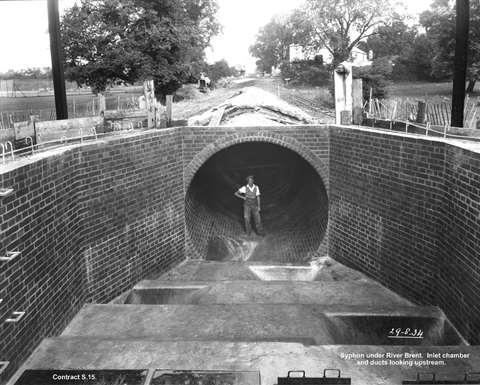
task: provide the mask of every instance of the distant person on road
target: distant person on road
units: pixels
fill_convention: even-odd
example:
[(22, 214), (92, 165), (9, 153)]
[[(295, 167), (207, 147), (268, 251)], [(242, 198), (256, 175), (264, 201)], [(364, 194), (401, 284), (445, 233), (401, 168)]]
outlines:
[(254, 184), (254, 176), (249, 176), (246, 178), (247, 184), (236, 191), (234, 195), (239, 198), (244, 200), (243, 208), (244, 212), (245, 229), (248, 236), (250, 236), (252, 230), (251, 221), (252, 216), (255, 223), (255, 228), (258, 235), (262, 236), (264, 235), (260, 214), (261, 209), (260, 198), (260, 191), (258, 186)]

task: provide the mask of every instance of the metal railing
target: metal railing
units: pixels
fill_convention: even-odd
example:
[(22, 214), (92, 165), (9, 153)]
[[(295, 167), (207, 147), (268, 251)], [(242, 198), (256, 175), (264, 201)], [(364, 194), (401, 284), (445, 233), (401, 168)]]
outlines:
[[(367, 119), (372, 120), (371, 128), (380, 129), (388, 131), (402, 132), (412, 134), (422, 135), (434, 137), (440, 137), (450, 139), (456, 139), (480, 142), (480, 130), (456, 127), (452, 127), (448, 124), (443, 125), (439, 131), (438, 126), (435, 126), (428, 122), (424, 124), (419, 123), (408, 120), (400, 120), (378, 119), (367, 114)], [(389, 128), (386, 128), (376, 125), (377, 121), (389, 122)], [(463, 135), (449, 133), (453, 130), (458, 131), (462, 130), (467, 134)], [(404, 126), (404, 130), (397, 129), (394, 127), (399, 124)], [(478, 136), (467, 135), (470, 132), (478, 133)], [(417, 129), (422, 132), (414, 132), (413, 129)]]

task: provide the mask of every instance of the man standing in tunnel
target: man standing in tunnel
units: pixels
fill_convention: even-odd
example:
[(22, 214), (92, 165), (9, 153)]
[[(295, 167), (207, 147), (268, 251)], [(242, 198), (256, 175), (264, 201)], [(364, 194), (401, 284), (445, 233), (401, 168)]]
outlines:
[(254, 184), (254, 180), (253, 176), (249, 176), (245, 179), (247, 180), (247, 184), (239, 189), (235, 192), (235, 196), (239, 198), (244, 200), (244, 206), (243, 204), (244, 212), (245, 228), (248, 236), (250, 236), (252, 228), (251, 225), (251, 218), (253, 217), (255, 224), (256, 231), (260, 237), (264, 235), (262, 226), (261, 221), (260, 213), (261, 209), (260, 200), (260, 191), (258, 186)]

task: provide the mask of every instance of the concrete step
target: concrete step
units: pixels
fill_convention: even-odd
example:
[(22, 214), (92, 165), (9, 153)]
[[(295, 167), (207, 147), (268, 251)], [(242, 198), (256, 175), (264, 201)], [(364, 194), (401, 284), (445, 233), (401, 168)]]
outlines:
[[(248, 341), (297, 342), (307, 345), (342, 344), (375, 344), (402, 343), (399, 341), (388, 340), (387, 334), (392, 328), (407, 327), (425, 330), (426, 337), (430, 330), (442, 329), (444, 314), (435, 307), (378, 307), (334, 305), (335, 306), (285, 304), (199, 305), (113, 305), (85, 305), (61, 335), (63, 336), (126, 339), (144, 338), (169, 341), (196, 340), (206, 340), (248, 342)], [(435, 333), (434, 340), (429, 341), (433, 346), (443, 341)]]
[(359, 305), (368, 306), (413, 306), (410, 302), (379, 284), (373, 281), (324, 282), (320, 281), (309, 282), (295, 281), (180, 281), (147, 280), (139, 283), (132, 290), (116, 299), (113, 303), (142, 304), (235, 304), (262, 303), (281, 304), (319, 304), (330, 305), (339, 304), (355, 306)]
[[(255, 262), (251, 261), (241, 262), (236, 262), (228, 261), (224, 262), (197, 260), (188, 260), (170, 271), (157, 278), (164, 280), (185, 281), (223, 281), (246, 280), (278, 279), (283, 280), (307, 280), (331, 282), (334, 281), (348, 282), (355, 281), (372, 281), (363, 274), (340, 263), (328, 257), (321, 257), (313, 265), (269, 264), (265, 262)], [(307, 273), (302, 277), (297, 274), (287, 274), (283, 272), (269, 270), (268, 268), (279, 268), (277, 267), (292, 268), (312, 269), (312, 271)], [(268, 269), (261, 272), (262, 267)]]
[[(345, 346), (339, 345), (317, 346), (304, 346), (300, 344), (272, 342), (229, 342), (207, 341), (160, 341), (141, 339), (114, 339), (63, 337), (44, 339), (19, 372), (19, 374), (25, 369), (83, 369), (166, 369), (189, 370), (260, 370), (262, 385), (269, 385), (277, 383), (277, 376), (286, 376), (288, 370), (302, 369), (310, 377), (321, 377), (325, 368), (339, 368), (343, 376), (352, 378), (352, 384), (364, 385), (379, 384), (391, 385), (400, 384), (403, 379), (414, 379), (419, 368), (399, 365), (390, 365), (387, 373), (384, 366), (367, 366), (357, 365), (355, 359), (345, 359), (345, 354), (357, 355), (376, 354), (399, 354), (410, 350), (403, 346)], [(454, 373), (463, 373), (480, 366), (480, 346), (418, 346), (414, 350), (426, 357), (426, 353), (469, 353), (471, 357), (467, 360), (457, 359), (448, 361), (448, 365), (434, 369), (439, 377)], [(10, 380), (9, 385), (14, 383), (15, 377)]]

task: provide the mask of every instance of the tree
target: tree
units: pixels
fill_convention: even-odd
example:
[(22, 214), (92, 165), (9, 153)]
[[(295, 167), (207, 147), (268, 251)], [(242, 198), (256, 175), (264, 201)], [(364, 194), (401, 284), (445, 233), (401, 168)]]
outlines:
[(190, 76), (196, 63), (204, 60), (204, 50), (210, 43), (211, 38), (219, 32), (220, 27), (216, 19), (217, 5), (216, 0), (81, 0), (81, 6), (75, 5), (64, 15), (61, 24), (61, 31), (65, 54), (67, 79), (77, 82), (80, 86), (85, 85), (90, 86), (95, 93), (102, 92), (108, 87), (120, 83), (132, 84), (135, 82), (153, 78), (157, 92), (164, 95), (175, 92)]
[(16, 71), (10, 70), (5, 73), (0, 73), (0, 79), (10, 80), (11, 79), (52, 79), (51, 69), (47, 67), (41, 68), (35, 67), (33, 68), (29, 68)]
[(432, 77), (432, 58), (435, 54), (435, 48), (432, 41), (428, 37), (426, 34), (423, 33), (416, 36), (413, 42), (413, 45), (408, 58), (408, 71), (416, 75), (416, 80), (426, 80), (430, 81), (434, 80)]
[(405, 53), (409, 53), (413, 42), (417, 34), (417, 29), (410, 27), (402, 20), (395, 20), (389, 25), (383, 25), (378, 27), (373, 35), (367, 39), (367, 47), (374, 52), (375, 57), (384, 57), (395, 58), (399, 56), (405, 56)]
[[(437, 0), (432, 3), (431, 9), (422, 13), (420, 17), (420, 22), (426, 30), (427, 37), (431, 40), (434, 47), (435, 54), (432, 60), (432, 75), (438, 79), (451, 79), (453, 72), (453, 68), (455, 48), (455, 20), (456, 16), (455, 7), (447, 0)], [(480, 3), (473, 0), (470, 4), (470, 22), (467, 77), (469, 83), (467, 88), (467, 92), (473, 92), (475, 83), (480, 75)]]
[(389, 79), (393, 70), (391, 61), (387, 57), (383, 57), (375, 58), (370, 66), (360, 67), (354, 75), (357, 77), (362, 78), (363, 82), (362, 84), (363, 88), (363, 99), (366, 100), (369, 98), (370, 90), (371, 88), (373, 98), (386, 98), (387, 94), (387, 87), (389, 83)]
[(386, 58), (393, 63), (392, 78), (402, 80), (431, 80), (431, 59), (433, 56), (433, 47), (430, 41), (425, 34), (419, 34), (417, 28), (409, 26), (399, 17), (389, 25), (383, 25), (378, 27), (375, 34), (369, 37), (366, 42), (365, 50), (372, 50), (373, 54), (375, 58)]
[(226, 77), (233, 76), (237, 75), (237, 71), (234, 67), (230, 67), (226, 60), (220, 60), (208, 66), (206, 70), (208, 76), (214, 84), (220, 79)]
[(257, 58), (257, 68), (262, 72), (271, 73), (272, 67), (277, 67), (283, 62), (289, 60), (289, 49), (291, 44), (305, 42), (310, 34), (311, 25), (309, 24), (308, 19), (301, 10), (296, 10), (288, 15), (278, 15), (272, 18), (272, 20), (260, 30), (256, 37), (256, 41), (249, 49), (250, 53)]
[(392, 19), (392, 9), (386, 0), (306, 0), (306, 5), (305, 12), (313, 24), (312, 32), (308, 43), (316, 49), (326, 48), (333, 57), (333, 64), (337, 65), (341, 62), (348, 59), (352, 49), (362, 41), (376, 33), (375, 29), (380, 26), (385, 24)]
[(296, 61), (291, 63), (287, 61), (283, 62), (280, 67), (281, 71), (281, 75), (284, 80), (289, 79), (289, 84), (296, 86), (300, 85), (317, 86), (322, 87), (331, 85), (332, 74), (328, 67), (324, 65), (321, 62), (313, 60), (304, 60), (302, 61)]

